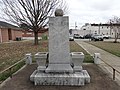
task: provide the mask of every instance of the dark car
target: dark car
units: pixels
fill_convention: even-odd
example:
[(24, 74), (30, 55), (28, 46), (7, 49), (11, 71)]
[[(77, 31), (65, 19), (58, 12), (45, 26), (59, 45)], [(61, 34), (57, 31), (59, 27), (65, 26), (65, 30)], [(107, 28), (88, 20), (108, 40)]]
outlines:
[(92, 35), (93, 34), (86, 34), (86, 36), (85, 34), (83, 38), (86, 39), (90, 39)]
[(103, 41), (104, 39), (102, 35), (96, 34), (91, 36), (91, 41)]

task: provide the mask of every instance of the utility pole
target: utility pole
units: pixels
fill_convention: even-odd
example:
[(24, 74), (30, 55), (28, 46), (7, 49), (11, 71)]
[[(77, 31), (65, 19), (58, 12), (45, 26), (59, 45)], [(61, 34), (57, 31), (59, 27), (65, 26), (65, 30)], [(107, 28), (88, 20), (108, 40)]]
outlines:
[(75, 21), (75, 26), (76, 34), (78, 34), (77, 29), (76, 30), (77, 26), (77, 23)]
[(101, 22), (99, 25), (98, 34), (100, 34), (100, 28)]
[(75, 31), (77, 27), (77, 23), (75, 21)]
[(111, 36), (112, 25), (111, 18), (110, 21), (110, 34)]

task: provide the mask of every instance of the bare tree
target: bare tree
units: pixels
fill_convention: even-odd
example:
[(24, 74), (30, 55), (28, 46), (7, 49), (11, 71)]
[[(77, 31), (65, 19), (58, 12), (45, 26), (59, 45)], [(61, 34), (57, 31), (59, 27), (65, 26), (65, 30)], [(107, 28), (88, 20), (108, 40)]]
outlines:
[(113, 18), (109, 20), (110, 22), (110, 28), (114, 30), (115, 36), (114, 44), (115, 43), (117, 43), (117, 39), (119, 38), (120, 34), (120, 18), (116, 16), (113, 17)]
[[(48, 25), (48, 17), (52, 15), (56, 8), (60, 8), (60, 6), (64, 5), (64, 9), (66, 9), (66, 7), (64, 3), (63, 5), (63, 0), (62, 1), (61, 3), (61, 0), (2, 0), (2, 6), (3, 11), (6, 16), (2, 17), (5, 19), (13, 23), (18, 25), (18, 26), (23, 28), (25, 29), (29, 29), (33, 30), (35, 39), (34, 40), (34, 44), (37, 45), (38, 45), (38, 32), (42, 29)], [(62, 6), (61, 8), (63, 8)], [(6, 17), (8, 18), (5, 18)]]

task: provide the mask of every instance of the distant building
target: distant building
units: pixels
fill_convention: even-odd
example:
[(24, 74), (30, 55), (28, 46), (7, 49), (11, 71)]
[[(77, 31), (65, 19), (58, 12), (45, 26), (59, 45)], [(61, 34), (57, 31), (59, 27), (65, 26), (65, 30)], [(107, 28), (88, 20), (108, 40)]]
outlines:
[[(112, 37), (116, 36), (115, 35), (115, 34), (114, 30), (111, 28), (110, 24), (88, 24), (88, 23), (84, 25), (80, 28), (82, 29), (77, 30), (79, 29), (74, 29), (72, 30), (72, 34), (79, 34), (83, 36), (87, 34), (96, 34), (109, 35)], [(119, 25), (120, 26), (119, 24), (116, 25)]]
[[(22, 36), (25, 37), (34, 37), (34, 32), (31, 30), (23, 30), (22, 32)], [(41, 29), (38, 33), (38, 37), (40, 37), (44, 34), (43, 33), (47, 35), (48, 35), (48, 28), (43, 28), (45, 29)]]
[(19, 38), (17, 37), (22, 38), (22, 29), (18, 27), (2, 21), (0, 21), (0, 43), (5, 42), (9, 42), (11, 40), (16, 40), (16, 38)]

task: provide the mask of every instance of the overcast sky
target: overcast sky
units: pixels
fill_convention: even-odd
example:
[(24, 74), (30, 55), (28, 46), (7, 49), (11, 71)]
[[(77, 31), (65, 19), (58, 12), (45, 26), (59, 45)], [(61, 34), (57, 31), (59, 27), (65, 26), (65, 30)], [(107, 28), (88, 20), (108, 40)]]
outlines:
[(69, 14), (68, 12), (70, 23), (70, 28), (74, 28), (75, 27), (75, 23), (76, 21), (78, 27), (79, 29), (81, 25), (84, 25), (84, 23), (106, 23), (111, 17), (116, 16), (120, 17), (120, 0), (66, 0), (67, 3), (69, 8)]
[(68, 17), (69, 15), (70, 27), (71, 28), (75, 28), (75, 22), (76, 22), (78, 30), (79, 28), (80, 30), (80, 27), (86, 23), (106, 23), (108, 20), (114, 16), (116, 16), (120, 17), (120, 0), (66, 0), (66, 1), (68, 5), (69, 11), (67, 15)]

